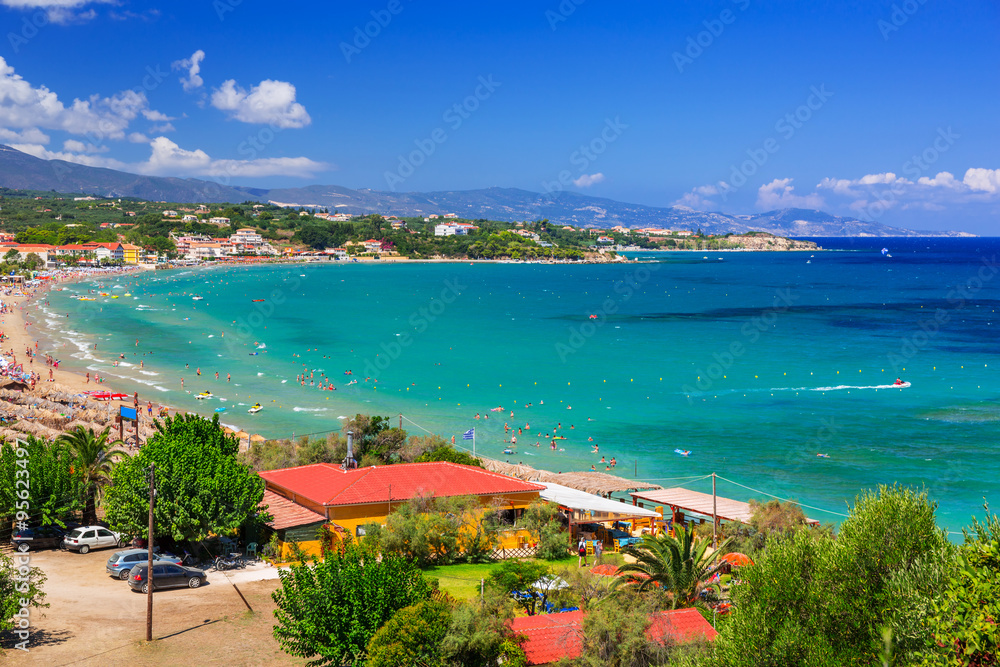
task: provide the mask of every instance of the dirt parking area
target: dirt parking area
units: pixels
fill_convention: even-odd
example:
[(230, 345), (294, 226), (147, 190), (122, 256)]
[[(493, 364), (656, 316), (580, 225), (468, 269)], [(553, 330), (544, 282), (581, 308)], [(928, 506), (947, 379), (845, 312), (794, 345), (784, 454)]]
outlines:
[(272, 637), (274, 603), (269, 595), (279, 586), (275, 568), (265, 567), (235, 572), (232, 577), (255, 612), (251, 614), (224, 573), (210, 573), (208, 582), (197, 589), (181, 588), (158, 591), (154, 594), (153, 643), (145, 644), (146, 596), (131, 590), (127, 583), (113, 578), (105, 572), (105, 561), (118, 549), (103, 549), (84, 554), (55, 550), (32, 553), (32, 564), (41, 568), (49, 578), (43, 586), (49, 607), (32, 613), (28, 653), (14, 649), (10, 638), (3, 639), (3, 663), (10, 665), (78, 666), (99, 665), (304, 665), (305, 661), (287, 656)]

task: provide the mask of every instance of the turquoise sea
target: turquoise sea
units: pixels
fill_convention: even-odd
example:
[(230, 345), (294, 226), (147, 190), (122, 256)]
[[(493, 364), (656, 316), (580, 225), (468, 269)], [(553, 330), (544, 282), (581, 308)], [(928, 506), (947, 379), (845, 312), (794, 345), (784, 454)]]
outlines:
[[(151, 273), (52, 292), (38, 315), (55, 332), (47, 343), (66, 367), (107, 376), (142, 398), (208, 414), (223, 406), (222, 422), (273, 438), (338, 430), (340, 417), (360, 412), (405, 416), (404, 427), (419, 435), (424, 428), (471, 447), (461, 433), (476, 427), (476, 449), (490, 456), (556, 471), (587, 470), (603, 456), (619, 462), (615, 473), (708, 491), (710, 481), (687, 481), (716, 471), (721, 495), (741, 499), (771, 494), (804, 502), (811, 517), (836, 523), (856, 494), (883, 482), (925, 486), (938, 504), (941, 524), (957, 531), (1000, 489), (1000, 405), (998, 324), (1000, 239), (927, 239), (818, 239), (828, 252), (763, 253), (729, 252), (639, 254), (644, 263), (609, 265), (473, 264), (337, 264), (185, 269)], [(504, 423), (522, 429), (514, 455), (504, 455)], [(332, 392), (296, 382), (303, 372), (336, 386)], [(81, 302), (69, 297), (92, 289), (119, 296)], [(557, 432), (566, 439), (552, 452), (544, 436)], [(265, 410), (249, 416), (246, 408), (259, 400)], [(904, 389), (889, 387), (898, 376), (912, 385)], [(202, 402), (193, 395), (207, 389), (215, 396)]]

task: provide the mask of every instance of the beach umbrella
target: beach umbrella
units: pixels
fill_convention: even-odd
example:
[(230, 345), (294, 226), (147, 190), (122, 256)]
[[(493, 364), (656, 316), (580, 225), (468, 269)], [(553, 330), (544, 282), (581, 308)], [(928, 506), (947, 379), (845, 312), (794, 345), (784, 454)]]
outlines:
[(250, 436), (251, 435), (244, 431), (239, 431), (234, 434), (237, 438), (242, 440), (245, 439), (249, 439)]
[(227, 435), (232, 435), (236, 433), (232, 428), (228, 427), (224, 427), (224, 433)]
[(616, 565), (608, 564), (600, 564), (590, 569), (591, 572), (595, 574), (607, 576), (616, 576), (618, 573), (618, 568)]
[(720, 559), (720, 562), (726, 562), (735, 567), (741, 567), (754, 564), (752, 560), (744, 554), (736, 552), (723, 555)]
[(249, 437), (250, 442), (265, 442), (266, 438), (258, 434), (254, 434)]

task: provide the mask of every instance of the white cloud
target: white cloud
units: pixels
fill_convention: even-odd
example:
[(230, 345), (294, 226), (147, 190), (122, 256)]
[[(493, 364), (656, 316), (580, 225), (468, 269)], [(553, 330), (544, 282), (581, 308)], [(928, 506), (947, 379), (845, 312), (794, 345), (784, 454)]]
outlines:
[(0, 141), (12, 143), (49, 144), (50, 137), (36, 128), (27, 128), (19, 132), (0, 127)]
[(150, 142), (151, 154), (147, 161), (136, 163), (125, 163), (113, 158), (85, 153), (74, 150), (86, 146), (81, 142), (67, 142), (61, 152), (50, 151), (40, 144), (13, 144), (13, 148), (43, 159), (56, 159), (90, 166), (103, 167), (147, 175), (204, 177), (224, 182), (237, 177), (251, 178), (273, 176), (311, 177), (318, 173), (331, 169), (331, 165), (302, 157), (287, 157), (244, 160), (213, 159), (202, 149), (187, 150), (165, 137), (157, 137)]
[[(110, 97), (92, 96), (86, 100), (74, 99), (68, 107), (46, 86), (34, 87), (15, 72), (13, 68), (0, 56), (0, 126), (10, 130), (62, 130), (74, 135), (86, 135), (93, 143), (108, 139), (122, 139), (130, 123), (141, 113), (160, 113), (150, 111), (145, 93), (127, 90)], [(25, 143), (46, 143), (29, 141)]]
[(153, 133), (161, 134), (163, 133), (175, 131), (176, 129), (170, 122), (152, 126), (149, 130)]
[(205, 57), (205, 52), (200, 49), (193, 53), (191, 57), (173, 62), (171, 68), (175, 70), (185, 69), (189, 72), (187, 77), (181, 77), (180, 81), (185, 92), (191, 92), (202, 86), (204, 82), (200, 74), (201, 63)]
[(940, 172), (934, 178), (920, 177), (917, 182), (920, 186), (935, 187), (944, 187), (952, 189), (960, 189), (963, 184), (955, 179), (954, 175), (949, 172)]
[(139, 132), (132, 132), (127, 136), (127, 140), (132, 143), (149, 143), (150, 139), (144, 134)]
[(818, 209), (824, 206), (823, 198), (817, 193), (802, 196), (794, 194), (794, 188), (791, 184), (793, 178), (775, 179), (770, 183), (761, 186), (758, 190), (757, 206), (766, 210), (785, 208), (807, 208)]
[(171, 117), (161, 112), (153, 110), (143, 110), (142, 115), (148, 120), (154, 122), (164, 122), (174, 120), (174, 117)]
[(39, 9), (45, 11), (47, 20), (52, 23), (61, 24), (78, 23), (88, 21), (96, 17), (96, 12), (92, 9), (84, 11), (79, 11), (82, 6), (94, 4), (114, 4), (117, 0), (0, 0), (0, 4), (11, 8), (25, 10)]
[(14, 144), (10, 146), (22, 152), (47, 160), (61, 160), (89, 166), (117, 169), (127, 169), (128, 165), (115, 159), (91, 154), (84, 154), (66, 151), (50, 151), (38, 144)]
[(96, 145), (89, 143), (85, 143), (80, 140), (66, 140), (63, 145), (64, 150), (73, 153), (102, 153), (107, 152), (111, 149), (105, 145)]
[(583, 188), (591, 187), (593, 185), (601, 183), (605, 180), (604, 174), (599, 172), (591, 175), (583, 174), (572, 182), (576, 187)]
[(997, 194), (1000, 190), (1000, 169), (972, 168), (967, 170), (962, 183), (974, 191), (984, 192), (992, 194)]
[(250, 124), (269, 124), (281, 128), (300, 128), (310, 124), (311, 119), (303, 106), (295, 101), (296, 89), (291, 83), (273, 80), (265, 80), (248, 91), (236, 85), (236, 81), (231, 79), (224, 82), (221, 87), (213, 92), (211, 102), (215, 108), (228, 112), (230, 117)]

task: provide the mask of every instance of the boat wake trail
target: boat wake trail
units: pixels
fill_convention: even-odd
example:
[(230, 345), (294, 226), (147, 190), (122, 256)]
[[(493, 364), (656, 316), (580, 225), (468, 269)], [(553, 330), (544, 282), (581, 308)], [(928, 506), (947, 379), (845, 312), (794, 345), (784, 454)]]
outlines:
[(859, 390), (872, 389), (876, 390), (881, 389), (904, 389), (910, 387), (910, 383), (904, 383), (902, 384), (891, 384), (862, 386), (848, 385), (843, 385), (816, 387), (798, 387), (790, 388), (786, 387), (772, 388), (769, 391), (814, 391), (823, 392), (855, 389)]

